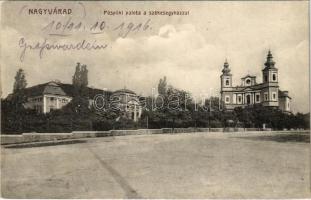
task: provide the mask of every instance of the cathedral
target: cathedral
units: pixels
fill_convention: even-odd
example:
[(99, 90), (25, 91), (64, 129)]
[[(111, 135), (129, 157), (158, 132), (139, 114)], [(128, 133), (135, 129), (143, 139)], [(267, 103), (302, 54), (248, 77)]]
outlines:
[(257, 83), (256, 76), (249, 75), (249, 74), (241, 78), (241, 85), (233, 86), (232, 79), (232, 75), (230, 71), (229, 65), (227, 61), (225, 63), (220, 77), (221, 81), (221, 88), (220, 92), (222, 101), (228, 110), (232, 110), (237, 107), (244, 107), (250, 105), (257, 104), (261, 104), (264, 106), (274, 107), (278, 108), (284, 112), (291, 112), (291, 98), (288, 94), (288, 91), (280, 91), (278, 83), (278, 70), (275, 66), (271, 52), (269, 50), (266, 61), (264, 64), (265, 66), (262, 71), (262, 76), (263, 78), (262, 83)]

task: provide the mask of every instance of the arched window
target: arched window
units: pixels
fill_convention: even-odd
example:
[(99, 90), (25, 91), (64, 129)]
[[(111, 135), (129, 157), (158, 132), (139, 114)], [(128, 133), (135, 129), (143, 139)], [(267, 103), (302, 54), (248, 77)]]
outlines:
[(230, 103), (230, 96), (225, 96), (225, 103)]
[(274, 82), (275, 80), (276, 82), (276, 74), (273, 74), (272, 78)]
[(229, 86), (229, 80), (227, 78), (226, 82), (226, 86)]

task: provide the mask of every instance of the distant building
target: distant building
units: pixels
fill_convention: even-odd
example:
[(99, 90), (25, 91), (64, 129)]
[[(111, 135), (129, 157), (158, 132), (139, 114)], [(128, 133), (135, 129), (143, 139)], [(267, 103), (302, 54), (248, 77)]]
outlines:
[(138, 121), (138, 119), (140, 119), (142, 112), (142, 107), (140, 103), (139, 98), (136, 94), (136, 93), (130, 90), (126, 89), (120, 89), (122, 90), (118, 90), (112, 93), (109, 100), (114, 102), (110, 102), (112, 106), (118, 108), (123, 112), (126, 117), (133, 120), (134, 121)]
[[(72, 99), (74, 95), (74, 86), (71, 84), (65, 84), (60, 82), (53, 81), (37, 85), (23, 89), (27, 100), (23, 107), (33, 109), (40, 113), (48, 113), (54, 110), (60, 109), (69, 103)], [(118, 106), (121, 112), (127, 117), (136, 121), (141, 117), (142, 110), (140, 105), (139, 98), (133, 91), (125, 89), (115, 91), (115, 92), (108, 91), (89, 87), (87, 87), (87, 94), (89, 101), (90, 107), (94, 102), (95, 96), (101, 94), (111, 102), (112, 100), (115, 108)], [(10, 94), (7, 98), (9, 99), (14, 94)]]
[(281, 110), (285, 112), (291, 112), (291, 98), (288, 94), (288, 91), (280, 91), (278, 83), (278, 70), (275, 66), (271, 52), (269, 50), (267, 57), (264, 68), (262, 71), (263, 79), (262, 83), (257, 83), (256, 76), (249, 75), (249, 74), (241, 78), (241, 85), (237, 86), (233, 86), (232, 79), (232, 75), (230, 71), (229, 65), (227, 61), (224, 63), (224, 67), (222, 71), (222, 75), (220, 76), (221, 82), (221, 100), (224, 102), (226, 109), (231, 110), (237, 107), (243, 107), (249, 105), (257, 104), (261, 104), (264, 106), (277, 107)]

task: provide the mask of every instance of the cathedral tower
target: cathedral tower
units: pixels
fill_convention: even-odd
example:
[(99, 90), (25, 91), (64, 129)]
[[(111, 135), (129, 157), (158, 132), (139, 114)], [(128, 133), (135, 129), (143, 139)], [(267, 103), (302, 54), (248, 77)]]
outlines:
[(220, 77), (221, 81), (221, 92), (220, 90), (221, 97), (221, 101), (225, 103), (227, 108), (229, 108), (233, 109), (232, 105), (234, 100), (233, 95), (232, 91), (231, 93), (232, 87), (232, 75), (230, 72), (229, 64), (228, 64), (227, 60), (226, 60), (223, 67), (222, 74)]
[(271, 51), (269, 50), (266, 61), (264, 65), (265, 65), (264, 69), (262, 70), (263, 76), (263, 83), (264, 89), (262, 90), (263, 104), (265, 106), (278, 106), (278, 87), (278, 70), (279, 69), (275, 68), (275, 62), (273, 61), (273, 57)]
[(265, 63), (265, 68), (262, 70), (263, 74), (263, 83), (278, 83), (278, 70), (279, 69), (275, 68), (275, 62), (273, 61), (273, 57), (270, 50), (269, 51), (267, 57), (267, 59)]
[(222, 71), (222, 75), (220, 76), (221, 80), (221, 89), (228, 87), (232, 87), (232, 74), (229, 72), (231, 71), (229, 67), (229, 65), (227, 61), (227, 59), (224, 64), (224, 67)]

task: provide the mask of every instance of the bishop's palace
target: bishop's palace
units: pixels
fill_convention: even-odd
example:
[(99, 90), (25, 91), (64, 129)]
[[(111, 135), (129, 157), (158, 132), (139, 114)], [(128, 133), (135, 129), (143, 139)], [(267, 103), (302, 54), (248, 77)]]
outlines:
[[(290, 112), (290, 103), (291, 99), (288, 94), (288, 92), (279, 90), (278, 81), (278, 70), (275, 66), (271, 52), (269, 51), (264, 69), (262, 70), (263, 76), (263, 83), (257, 83), (255, 76), (248, 75), (242, 78), (242, 84), (239, 86), (233, 86), (232, 81), (232, 75), (230, 72), (229, 64), (225, 61), (221, 77), (221, 100), (225, 103), (225, 107), (229, 110), (239, 107), (256, 104), (261, 104), (264, 106), (269, 106), (278, 108), (285, 112)], [(27, 102), (23, 105), (28, 108), (33, 109), (40, 113), (47, 113), (56, 109), (60, 109), (72, 100), (74, 88), (72, 84), (66, 84), (59, 82), (52, 81), (50, 82), (41, 84), (26, 88), (25, 89), (25, 93), (27, 97)], [(133, 91), (127, 89), (123, 89), (112, 92), (113, 91), (105, 91), (101, 89), (91, 88), (88, 87), (88, 97), (90, 105), (94, 104), (94, 99), (97, 94), (104, 94), (109, 99), (113, 99), (117, 97), (121, 100), (120, 103), (122, 110), (126, 111), (128, 118), (138, 121), (141, 117), (142, 109), (141, 103), (137, 94)], [(11, 94), (6, 98), (10, 99), (13, 94)]]
[(284, 112), (289, 112), (292, 110), (290, 108), (291, 98), (288, 94), (288, 91), (280, 91), (278, 83), (278, 70), (275, 66), (271, 52), (269, 50), (266, 61), (264, 64), (265, 66), (262, 71), (262, 76), (263, 78), (262, 83), (256, 83), (256, 76), (249, 75), (249, 74), (241, 78), (241, 85), (237, 86), (233, 86), (232, 79), (232, 75), (230, 71), (229, 65), (227, 61), (225, 63), (220, 77), (221, 81), (221, 88), (220, 92), (221, 96), (221, 100), (224, 102), (225, 106), (229, 111), (237, 107), (242, 107), (255, 104), (261, 104), (264, 106), (274, 107), (278, 108)]

